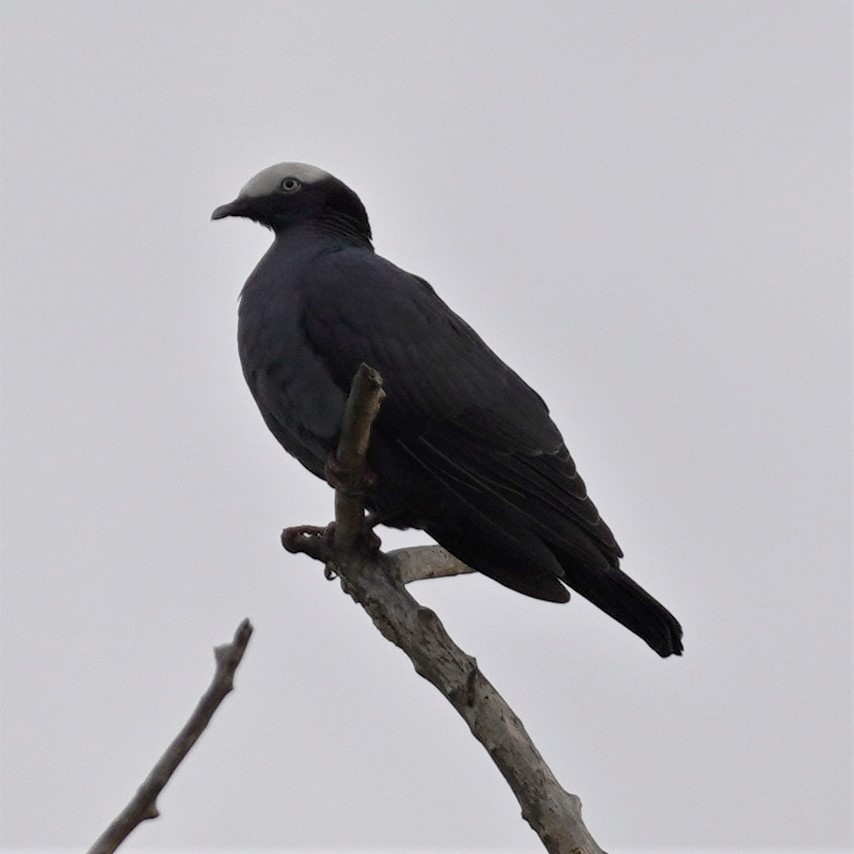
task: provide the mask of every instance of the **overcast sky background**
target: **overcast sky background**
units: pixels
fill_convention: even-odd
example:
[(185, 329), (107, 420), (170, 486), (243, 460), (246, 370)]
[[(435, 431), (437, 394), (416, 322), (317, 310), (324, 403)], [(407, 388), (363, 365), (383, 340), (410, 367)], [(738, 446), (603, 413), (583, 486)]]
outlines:
[[(593, 496), (626, 552), (625, 568), (681, 619), (686, 656), (665, 660), (578, 596), (566, 607), (529, 600), (479, 576), (414, 586), (516, 710), (564, 786), (583, 797), (585, 820), (604, 848), (849, 846), (852, 842), (851, 343), (850, 9), (847, 2), (109, 2), (2, 2), (2, 846), (88, 846), (124, 804), (188, 714), (213, 673), (212, 651), (248, 615), (257, 626), (236, 687), (159, 801), (163, 817), (140, 828), (126, 847), (401, 846), (539, 849), (505, 784), (455, 713), (312, 562), (281, 552), (281, 527), (330, 519), (333, 494), (275, 445), (242, 382), (235, 347), (237, 293), (271, 238), (250, 222), (208, 220), (259, 169), (281, 160), (307, 160), (343, 178), (367, 204), (379, 252), (427, 279), (547, 400)], [(388, 547), (425, 541), (415, 533), (383, 536)]]

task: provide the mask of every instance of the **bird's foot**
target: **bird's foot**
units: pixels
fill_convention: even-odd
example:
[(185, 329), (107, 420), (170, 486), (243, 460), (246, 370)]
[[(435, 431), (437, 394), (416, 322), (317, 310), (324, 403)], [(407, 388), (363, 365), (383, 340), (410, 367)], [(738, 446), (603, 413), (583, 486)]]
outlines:
[(316, 559), (328, 562), (332, 554), (334, 543), (334, 533), (335, 523), (331, 522), (325, 527), (306, 525), (295, 526), (287, 528), (282, 531), (281, 540), (283, 547), (290, 553), (304, 553)]
[(350, 472), (344, 470), (338, 462), (334, 452), (330, 452), (326, 459), (324, 467), (324, 475), (327, 482), (334, 489), (352, 497), (363, 497), (367, 491), (376, 481), (376, 476), (374, 472), (366, 468), (363, 476), (355, 479)]
[[(286, 551), (296, 554), (302, 553), (326, 563), (325, 577), (332, 579), (337, 576), (332, 561), (334, 555), (336, 522), (332, 521), (325, 527), (309, 525), (292, 526), (283, 530), (281, 536), (281, 542)], [(372, 558), (380, 552), (381, 540), (374, 530), (374, 526), (379, 524), (380, 520), (377, 514), (369, 514), (365, 517), (363, 540), (365, 549)]]
[[(362, 535), (359, 547), (364, 549), (370, 557), (374, 557), (379, 553), (382, 543), (381, 539), (374, 530), (375, 526), (381, 522), (377, 514), (369, 513), (364, 518)], [(332, 520), (324, 531), (324, 535), (330, 544), (334, 545), (336, 522)]]

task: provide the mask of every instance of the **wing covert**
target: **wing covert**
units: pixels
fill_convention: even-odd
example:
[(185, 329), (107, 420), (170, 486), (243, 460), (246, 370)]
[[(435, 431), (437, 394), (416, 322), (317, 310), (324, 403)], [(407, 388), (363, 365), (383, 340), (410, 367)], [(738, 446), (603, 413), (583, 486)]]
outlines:
[(380, 370), (389, 394), (379, 417), (399, 435), (416, 436), (445, 422), (476, 436), (481, 444), (502, 453), (555, 453), (562, 445), (562, 439), (539, 395), (501, 361), (465, 321), (452, 311), (425, 281), (374, 255), (344, 251), (329, 254), (313, 271), (313, 286), (305, 295), (302, 322), (307, 339), (342, 388), (347, 390), (359, 364), (363, 361)]

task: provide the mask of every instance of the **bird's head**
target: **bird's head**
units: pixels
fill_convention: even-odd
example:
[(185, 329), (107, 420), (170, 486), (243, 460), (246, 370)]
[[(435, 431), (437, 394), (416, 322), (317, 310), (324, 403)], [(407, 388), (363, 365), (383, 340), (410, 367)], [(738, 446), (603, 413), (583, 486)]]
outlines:
[(340, 180), (318, 168), (304, 163), (280, 163), (263, 170), (251, 179), (242, 189), (235, 200), (215, 209), (210, 219), (216, 220), (231, 216), (237, 216), (249, 218), (271, 229), (278, 234), (300, 223), (310, 223), (321, 229), (360, 242), (370, 243), (371, 231), (366, 211), (359, 197)]

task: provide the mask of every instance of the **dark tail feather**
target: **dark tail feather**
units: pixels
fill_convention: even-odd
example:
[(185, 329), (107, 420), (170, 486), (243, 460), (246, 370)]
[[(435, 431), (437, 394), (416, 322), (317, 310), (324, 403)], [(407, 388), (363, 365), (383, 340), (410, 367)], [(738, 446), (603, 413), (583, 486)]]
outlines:
[(566, 581), (569, 586), (644, 640), (663, 658), (672, 654), (681, 655), (683, 648), (682, 641), (682, 629), (676, 618), (634, 581), (617, 568), (610, 567), (606, 569), (584, 570), (568, 573)]

